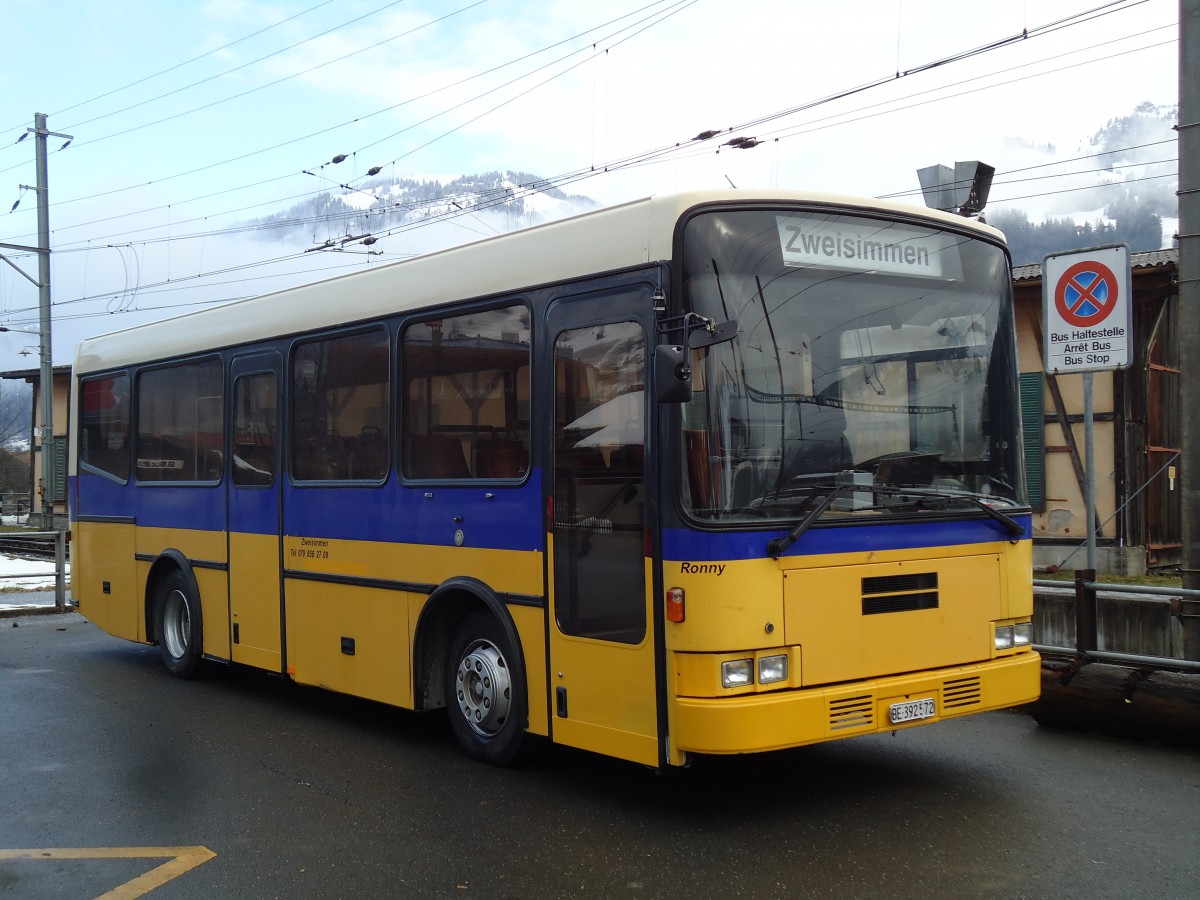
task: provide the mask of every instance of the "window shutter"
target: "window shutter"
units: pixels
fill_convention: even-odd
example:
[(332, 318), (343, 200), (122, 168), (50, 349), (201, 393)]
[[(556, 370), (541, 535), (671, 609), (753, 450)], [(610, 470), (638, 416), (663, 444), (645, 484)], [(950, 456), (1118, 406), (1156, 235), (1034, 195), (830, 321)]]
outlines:
[(66, 501), (67, 466), (68, 449), (66, 436), (59, 435), (53, 437), (52, 446), (52, 483), (49, 487), (48, 494), (52, 503), (62, 503)]
[(1040, 372), (1020, 373), (1019, 379), (1025, 472), (1026, 492), (1031, 507), (1037, 511), (1045, 511), (1045, 501), (1044, 402), (1044, 374)]

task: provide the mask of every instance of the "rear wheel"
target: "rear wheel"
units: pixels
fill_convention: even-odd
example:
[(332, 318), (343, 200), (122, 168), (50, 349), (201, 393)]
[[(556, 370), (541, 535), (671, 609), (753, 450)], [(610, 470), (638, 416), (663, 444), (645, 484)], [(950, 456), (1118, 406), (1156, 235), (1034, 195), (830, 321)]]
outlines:
[(455, 631), (447, 657), (446, 684), (446, 702), (455, 736), (471, 758), (497, 765), (513, 762), (520, 754), (526, 737), (527, 704), (523, 671), (499, 623), (490, 613), (480, 610), (467, 615)]
[(157, 615), (156, 632), (164, 665), (173, 676), (188, 679), (194, 675), (202, 657), (202, 625), (199, 601), (192, 590), (188, 580), (181, 571), (175, 570), (162, 582), (156, 607)]

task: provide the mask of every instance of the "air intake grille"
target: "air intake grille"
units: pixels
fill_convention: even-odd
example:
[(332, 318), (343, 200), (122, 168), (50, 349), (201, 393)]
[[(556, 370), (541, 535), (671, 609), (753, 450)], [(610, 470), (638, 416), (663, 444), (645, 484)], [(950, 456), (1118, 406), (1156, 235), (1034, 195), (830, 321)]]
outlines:
[(863, 594), (879, 594), (906, 591), (937, 590), (938, 584), (938, 574), (934, 572), (913, 574), (870, 577), (861, 578)]
[(870, 695), (860, 695), (831, 701), (829, 707), (829, 716), (830, 730), (835, 732), (850, 729), (859, 729), (872, 728), (874, 724), (874, 698)]
[(942, 685), (943, 708), (956, 708), (976, 705), (981, 702), (981, 692), (980, 681), (978, 677), (969, 677), (947, 681)]
[(863, 615), (934, 609), (939, 607), (938, 576), (935, 572), (898, 575), (861, 578)]

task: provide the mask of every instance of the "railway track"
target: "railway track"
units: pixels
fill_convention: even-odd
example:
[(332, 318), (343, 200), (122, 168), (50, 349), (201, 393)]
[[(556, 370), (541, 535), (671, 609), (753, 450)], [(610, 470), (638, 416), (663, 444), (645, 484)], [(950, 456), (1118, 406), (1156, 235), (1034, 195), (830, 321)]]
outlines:
[(0, 554), (30, 559), (54, 561), (55, 556), (54, 540), (50, 539), (0, 537)]

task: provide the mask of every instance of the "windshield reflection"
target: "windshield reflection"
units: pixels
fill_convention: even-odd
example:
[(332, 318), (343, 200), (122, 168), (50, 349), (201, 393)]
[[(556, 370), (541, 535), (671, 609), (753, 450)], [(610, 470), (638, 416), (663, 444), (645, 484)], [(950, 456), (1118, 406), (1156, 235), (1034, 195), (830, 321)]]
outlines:
[(694, 397), (683, 409), (684, 504), (698, 518), (722, 522), (805, 515), (818, 498), (837, 490), (824, 515), (899, 515), (974, 508), (979, 497), (996, 509), (1022, 506), (1016, 378), (1009, 272), (1001, 249), (961, 234), (920, 225), (825, 213), (718, 211), (693, 217), (685, 229), (684, 275), (687, 309), (720, 321), (735, 319), (742, 325), (737, 339), (693, 352)]

